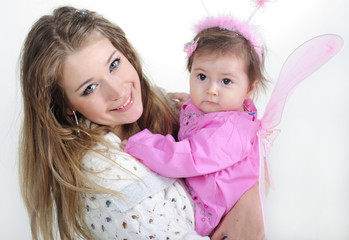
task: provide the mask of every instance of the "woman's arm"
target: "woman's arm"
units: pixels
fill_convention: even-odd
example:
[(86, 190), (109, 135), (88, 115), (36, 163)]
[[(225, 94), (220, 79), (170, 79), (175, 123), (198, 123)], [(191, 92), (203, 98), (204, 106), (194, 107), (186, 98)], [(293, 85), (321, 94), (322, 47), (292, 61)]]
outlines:
[(264, 227), (258, 187), (258, 181), (252, 188), (245, 192), (238, 202), (234, 206), (227, 215), (223, 218), (212, 236), (211, 240), (221, 240), (226, 237), (230, 240), (247, 240), (254, 239), (258, 240), (265, 239)]
[(200, 236), (195, 232), (194, 226), (189, 220), (188, 214), (181, 208), (180, 204), (185, 204), (184, 206), (190, 207), (190, 203), (177, 192), (176, 183), (168, 188), (161, 191), (147, 198), (133, 207), (122, 212), (116, 207), (115, 202), (120, 201), (116, 197), (97, 194), (89, 196), (86, 200), (86, 204), (89, 208), (85, 213), (85, 220), (87, 225), (94, 236), (98, 239), (104, 240), (109, 239), (170, 239), (193, 240), (209, 240), (209, 238)]
[[(154, 238), (158, 239), (209, 240), (209, 237), (201, 237), (195, 232), (194, 223), (194, 212), (190, 198), (181, 182), (170, 179), (166, 179), (152, 172), (138, 161), (131, 156), (121, 152), (119, 147), (121, 140), (111, 132), (105, 136), (105, 141), (110, 141), (108, 157), (98, 153), (99, 148), (85, 156), (83, 163), (87, 170), (86, 175), (93, 182), (104, 188), (114, 191), (113, 194), (86, 193), (81, 203), (85, 207), (84, 216), (84, 220), (92, 234), (98, 239), (150, 239)], [(105, 146), (100, 146), (102, 150)]]

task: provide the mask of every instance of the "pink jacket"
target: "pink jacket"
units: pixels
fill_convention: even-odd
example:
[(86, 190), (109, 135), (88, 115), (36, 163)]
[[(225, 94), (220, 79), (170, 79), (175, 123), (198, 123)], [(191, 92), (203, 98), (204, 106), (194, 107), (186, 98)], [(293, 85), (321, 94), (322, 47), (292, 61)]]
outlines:
[(260, 122), (257, 118), (256, 109), (251, 99), (244, 102), (248, 107), (248, 112), (235, 111), (204, 113), (195, 107), (190, 100), (183, 104), (180, 119), (180, 131), (177, 138), (181, 141), (177, 142), (171, 135), (164, 136), (150, 133), (147, 129), (131, 137), (128, 141), (125, 151), (137, 158), (154, 171), (166, 177), (185, 178), (190, 193), (195, 203), (195, 209), (196, 231), (201, 235), (209, 235), (219, 223), (221, 218), (228, 212), (245, 192), (257, 182), (259, 173), (259, 152), (257, 131), (259, 130)]

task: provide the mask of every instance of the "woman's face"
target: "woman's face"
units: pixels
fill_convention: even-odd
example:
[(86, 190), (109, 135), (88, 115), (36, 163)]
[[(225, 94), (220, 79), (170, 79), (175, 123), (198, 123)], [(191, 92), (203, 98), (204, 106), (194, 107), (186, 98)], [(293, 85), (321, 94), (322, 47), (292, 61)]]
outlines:
[(114, 47), (108, 39), (99, 33), (95, 32), (87, 39), (79, 50), (68, 56), (64, 64), (63, 73), (63, 78), (60, 84), (64, 90), (70, 104), (67, 114), (72, 115), (72, 111), (78, 111), (92, 122), (118, 129), (123, 124), (132, 123), (139, 119), (143, 111), (143, 107), (141, 97), (140, 79), (135, 69), (120, 51)]

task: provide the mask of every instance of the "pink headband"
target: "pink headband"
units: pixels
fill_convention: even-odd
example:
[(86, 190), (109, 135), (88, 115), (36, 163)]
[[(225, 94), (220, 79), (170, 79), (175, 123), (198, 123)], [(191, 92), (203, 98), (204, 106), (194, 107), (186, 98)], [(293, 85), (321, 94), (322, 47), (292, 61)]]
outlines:
[[(254, 48), (259, 57), (260, 60), (262, 60), (263, 41), (260, 35), (254, 26), (240, 21), (229, 15), (222, 15), (217, 17), (213, 17), (211, 16), (206, 18), (195, 26), (195, 30), (197, 34), (205, 29), (216, 27), (227, 30), (236, 32), (248, 40)], [(187, 52), (187, 58), (189, 58), (194, 52), (196, 48), (199, 39), (195, 40), (197, 41), (192, 41), (184, 45), (184, 51)]]

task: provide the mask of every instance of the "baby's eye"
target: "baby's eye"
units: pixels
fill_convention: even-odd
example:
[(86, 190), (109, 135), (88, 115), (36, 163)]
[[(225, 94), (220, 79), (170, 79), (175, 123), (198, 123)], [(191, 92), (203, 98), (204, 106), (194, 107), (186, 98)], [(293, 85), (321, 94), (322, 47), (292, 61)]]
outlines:
[(202, 74), (198, 74), (198, 76), (197, 76), (199, 80), (202, 80), (203, 81), (207, 79), (206, 75)]
[(223, 79), (222, 82), (225, 86), (226, 85), (232, 84), (232, 81), (229, 79)]
[(120, 61), (120, 58), (118, 58), (114, 60), (111, 64), (109, 68), (110, 72), (111, 72), (116, 69), (119, 65)]
[(97, 86), (96, 84), (91, 84), (88, 86), (87, 87), (84, 91), (82, 95), (82, 96), (86, 96), (93, 92)]

